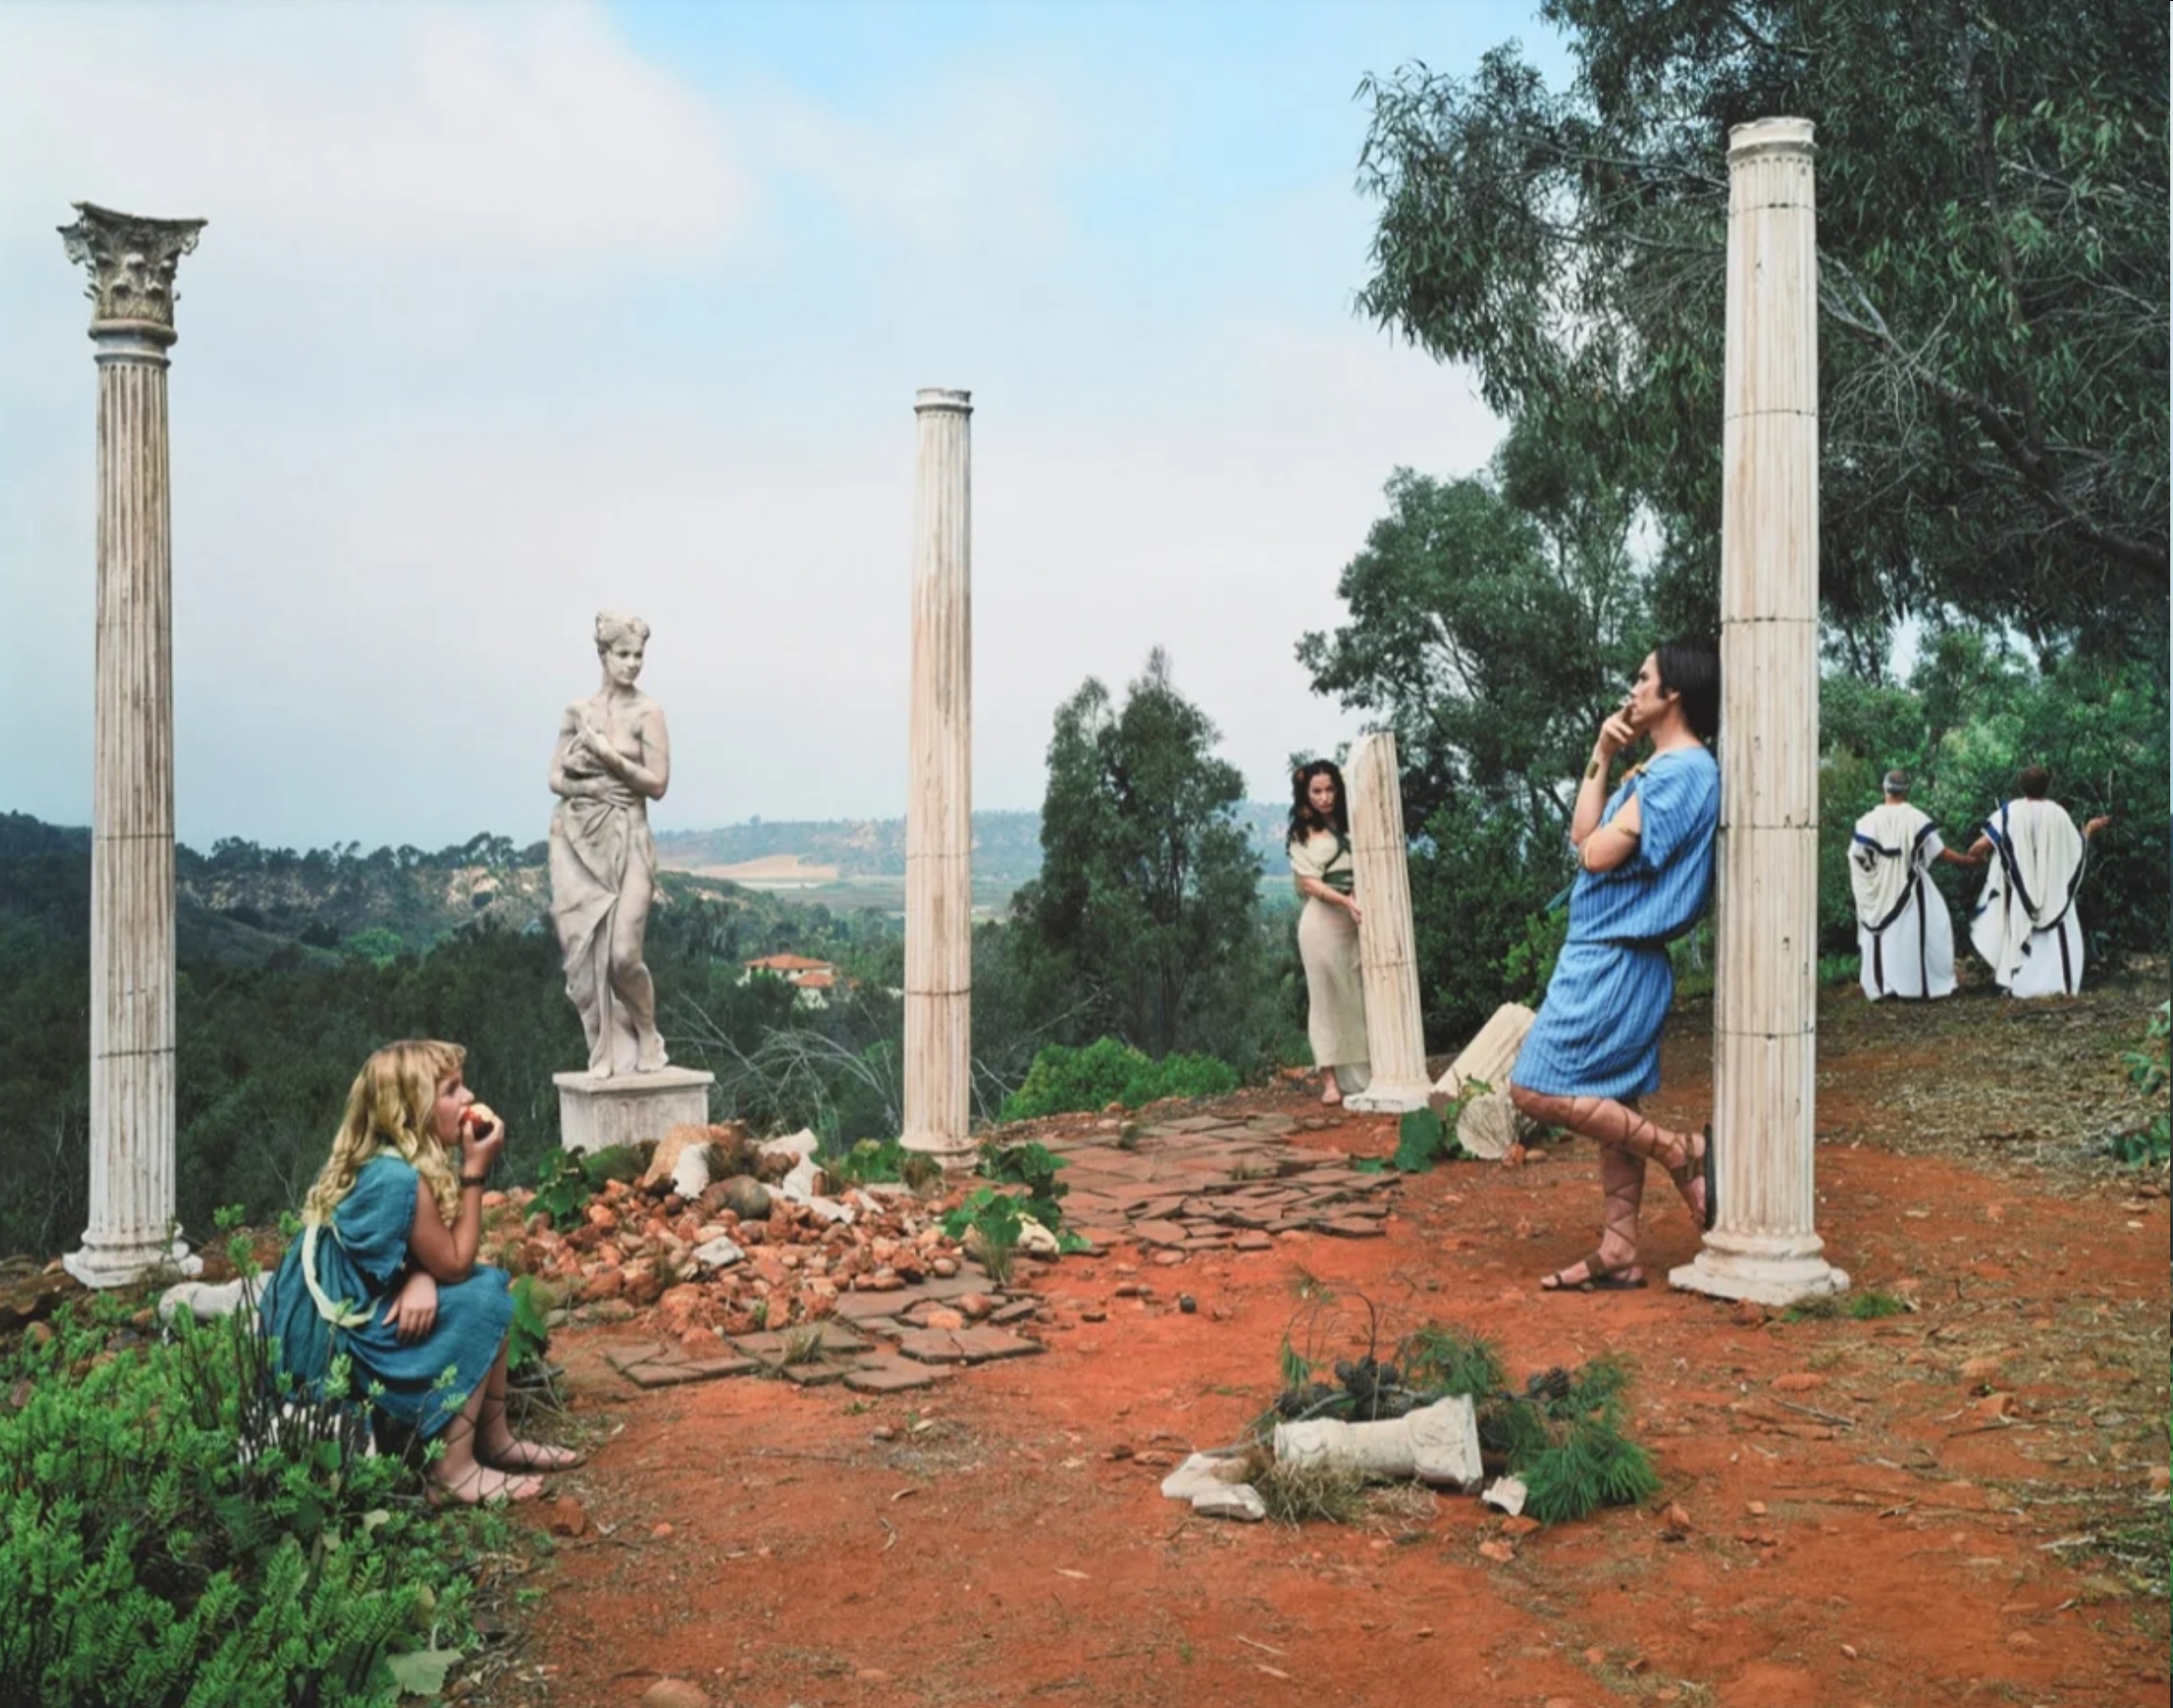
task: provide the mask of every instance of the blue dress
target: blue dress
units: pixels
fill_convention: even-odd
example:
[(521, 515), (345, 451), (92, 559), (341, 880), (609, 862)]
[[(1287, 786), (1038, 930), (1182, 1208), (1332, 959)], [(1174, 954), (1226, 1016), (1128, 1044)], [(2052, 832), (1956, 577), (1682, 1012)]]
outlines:
[(334, 1358), (344, 1356), (350, 1363), (347, 1392), (427, 1437), (445, 1428), (486, 1378), (506, 1339), (513, 1313), (508, 1275), (497, 1268), (478, 1265), (464, 1282), (438, 1284), (438, 1310), (433, 1329), (422, 1341), (403, 1343), (383, 1317), (408, 1267), (408, 1237), (416, 1211), (419, 1175), (411, 1163), (386, 1152), (369, 1160), (316, 1239), (316, 1279), (337, 1316), (363, 1320), (329, 1322), (302, 1274), (307, 1238), (295, 1238), (264, 1294), (260, 1311), (266, 1332), (278, 1342), (274, 1370), (320, 1398)]
[(1625, 776), (1607, 801), (1600, 822), (1609, 822), (1634, 792), (1641, 803), (1638, 847), (1623, 864), (1605, 872), (1580, 871), (1571, 892), (1569, 932), (1541, 1006), (1510, 1075), (1515, 1084), (1537, 1093), (1627, 1098), (1659, 1089), (1659, 1039), (1673, 996), (1672, 969), (1665, 945), (1694, 924), (1709, 900), (1720, 796), (1719, 766), (1703, 745), (1664, 752)]

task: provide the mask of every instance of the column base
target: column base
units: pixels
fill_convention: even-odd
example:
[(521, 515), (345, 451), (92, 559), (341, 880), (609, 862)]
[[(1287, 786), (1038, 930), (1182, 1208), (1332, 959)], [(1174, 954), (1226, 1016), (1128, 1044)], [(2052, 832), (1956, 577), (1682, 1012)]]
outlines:
[(715, 1075), (704, 1071), (669, 1066), (650, 1072), (596, 1076), (585, 1071), (553, 1075), (560, 1095), (562, 1147), (578, 1153), (660, 1139), (672, 1127), (682, 1125), (705, 1126), (709, 1122), (708, 1093)]
[(186, 1243), (177, 1239), (167, 1247), (153, 1242), (101, 1242), (86, 1232), (84, 1247), (61, 1259), (65, 1272), (86, 1288), (103, 1290), (136, 1285), (155, 1274), (183, 1279), (197, 1276), (203, 1269), (202, 1260), (192, 1254)]
[(979, 1163), (980, 1152), (979, 1143), (968, 1136), (922, 1132), (905, 1133), (898, 1142), (905, 1150), (934, 1157), (947, 1171), (969, 1171)]
[(1692, 1262), (1671, 1269), (1667, 1279), (1672, 1288), (1719, 1298), (1751, 1301), (1764, 1305), (1787, 1306), (1807, 1298), (1843, 1292), (1849, 1288), (1850, 1276), (1819, 1256), (1822, 1244), (1814, 1234), (1806, 1241), (1761, 1241), (1745, 1243), (1780, 1248), (1731, 1250), (1709, 1242)]
[(1343, 1107), (1357, 1113), (1386, 1113), (1400, 1114), (1426, 1107), (1434, 1089), (1432, 1083), (1422, 1078), (1400, 1081), (1375, 1077), (1361, 1092), (1348, 1093), (1343, 1100)]

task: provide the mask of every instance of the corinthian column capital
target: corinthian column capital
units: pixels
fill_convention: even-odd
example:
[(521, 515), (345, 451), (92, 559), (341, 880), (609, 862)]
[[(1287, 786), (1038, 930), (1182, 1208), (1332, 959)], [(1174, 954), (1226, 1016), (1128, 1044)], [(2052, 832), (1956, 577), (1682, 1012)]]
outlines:
[(92, 278), (85, 292), (94, 303), (91, 330), (94, 337), (103, 333), (130, 333), (160, 345), (174, 342), (175, 277), (180, 258), (194, 249), (205, 220), (159, 220), (126, 214), (80, 202), (74, 204), (79, 217), (73, 224), (59, 228), (69, 259), (89, 267)]

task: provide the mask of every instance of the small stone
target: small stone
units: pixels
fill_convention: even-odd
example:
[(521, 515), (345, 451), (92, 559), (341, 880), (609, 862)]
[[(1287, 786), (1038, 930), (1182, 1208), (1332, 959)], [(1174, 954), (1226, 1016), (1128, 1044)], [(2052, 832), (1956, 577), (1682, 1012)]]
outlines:
[(1776, 1391), (1796, 1393), (1813, 1391), (1824, 1386), (1825, 1377), (1812, 1372), (1794, 1372), (1774, 1377), (1770, 1385)]
[(954, 1308), (968, 1321), (979, 1321), (990, 1316), (994, 1308), (994, 1302), (986, 1294), (975, 1292), (959, 1295), (953, 1302)]
[(1152, 1260), (1158, 1265), (1167, 1267), (1180, 1266), (1188, 1262), (1188, 1255), (1183, 1249), (1165, 1249), (1155, 1253)]
[(889, 1682), (892, 1677), (891, 1673), (881, 1669), (870, 1667), (856, 1671), (855, 1677), (858, 1682), (877, 1684)]
[(2173, 1470), (2165, 1465), (2152, 1466), (2148, 1473), (2148, 1484), (2152, 1494), (2164, 1494), (2173, 1487)]
[(1971, 1383), (1990, 1381), (1998, 1375), (2002, 1367), (2002, 1359), (1997, 1356), (1980, 1356), (1965, 1360), (1960, 1369), (1960, 1374), (1964, 1380)]
[(937, 1277), (947, 1279), (955, 1277), (959, 1272), (959, 1266), (955, 1260), (946, 1256), (938, 1256), (931, 1260), (929, 1267), (931, 1273)]
[(1584, 1660), (1590, 1665), (1596, 1668), (1606, 1664), (1608, 1658), (1607, 1651), (1600, 1647), (1588, 1647), (1583, 1653)]
[(544, 1511), (546, 1527), (552, 1534), (576, 1539), (585, 1533), (588, 1527), (587, 1516), (579, 1502), (571, 1496), (562, 1496), (549, 1502)]
[(1767, 1509), (1766, 1502), (1758, 1501), (1751, 1501), (1747, 1503), (1746, 1510), (1752, 1516), (1763, 1516), (1766, 1515)]
[(916, 1320), (924, 1328), (948, 1331), (959, 1331), (965, 1327), (965, 1317), (959, 1310), (940, 1306), (923, 1312)]
[(1515, 1538), (1536, 1533), (1541, 1527), (1538, 1520), (1527, 1515), (1517, 1515), (1503, 1519), (1498, 1527), (1499, 1531), (1506, 1536)]
[(667, 1678), (657, 1681), (646, 1690), (640, 1700), (641, 1708), (710, 1708), (711, 1699), (698, 1687), (690, 1681)]
[(659, 1540), (667, 1539), (674, 1534), (674, 1526), (667, 1521), (660, 1521), (652, 1527), (651, 1533), (652, 1537)]
[(1177, 1304), (1180, 1313), (1190, 1315), (1196, 1313), (1198, 1305), (1193, 1296), (1187, 1293), (1179, 1293), (1177, 1299)]
[(1098, 1324), (1107, 1321), (1107, 1312), (1103, 1309), (1087, 1307), (1080, 1310), (1079, 1318), (1082, 1323)]
[(2012, 1396), (2004, 1392), (1997, 1392), (1984, 1397), (1976, 1402), (1974, 1409), (1978, 1415), (1988, 1420), (2003, 1419), (2009, 1416)]
[(1764, 1326), (1768, 1319), (1767, 1313), (1762, 1303), (1750, 1300), (1741, 1300), (1737, 1302), (1731, 1313), (1731, 1319), (1737, 1327), (1755, 1328)]
[(1508, 1541), (1489, 1540), (1479, 1544), (1478, 1552), (1488, 1560), (1502, 1564), (1511, 1563), (1515, 1558), (1515, 1549)]

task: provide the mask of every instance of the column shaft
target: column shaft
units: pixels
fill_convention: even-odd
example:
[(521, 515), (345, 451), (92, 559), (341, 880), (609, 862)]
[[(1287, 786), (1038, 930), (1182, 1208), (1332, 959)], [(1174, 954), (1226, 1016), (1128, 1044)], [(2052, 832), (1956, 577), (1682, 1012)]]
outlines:
[(70, 1273), (93, 1287), (125, 1286), (157, 1264), (197, 1267), (176, 1237), (176, 969), (171, 567), (166, 349), (173, 342), (173, 278), (179, 257), (193, 248), (202, 221), (147, 221), (79, 203), (79, 221), (62, 230), (71, 258), (91, 266), (98, 379), (95, 678), (91, 950), (90, 1217), (81, 1249), (64, 1260)]
[(903, 1145), (956, 1161), (970, 1160), (971, 833), (970, 394), (963, 391), (924, 390), (918, 396), (919, 462), (914, 526), (911, 692), (908, 815), (904, 1118)]
[(1426, 1073), (1413, 921), (1394, 735), (1378, 732), (1361, 737), (1351, 751), (1348, 770), (1355, 897), (1361, 908), (1360, 948), (1370, 1079), (1365, 1090), (1346, 1097), (1354, 1111), (1401, 1113), (1424, 1106), (1432, 1088)]
[(1730, 137), (1731, 202), (1727, 249), (1722, 574), (1722, 825), (1717, 854), (1714, 1139), (1719, 1188), (1717, 1223), (1695, 1261), (1671, 1272), (1674, 1285), (1720, 1296), (1782, 1302), (1847, 1287), (1847, 1276), (1825, 1262), (1814, 1226), (1818, 627), (1818, 449), (1816, 224), (1810, 122), (1782, 118), (1737, 127)]

